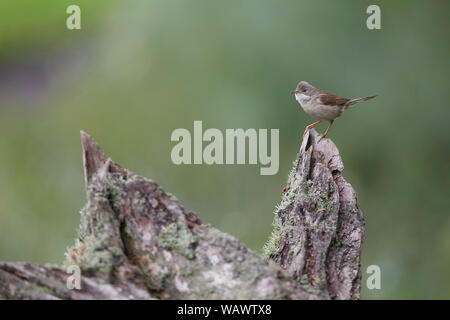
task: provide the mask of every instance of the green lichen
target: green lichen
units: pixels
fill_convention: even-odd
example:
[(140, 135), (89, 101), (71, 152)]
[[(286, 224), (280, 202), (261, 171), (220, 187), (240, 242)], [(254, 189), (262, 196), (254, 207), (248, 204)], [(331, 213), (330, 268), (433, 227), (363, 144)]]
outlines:
[(83, 272), (96, 273), (102, 273), (106, 275), (111, 275), (115, 266), (121, 263), (124, 259), (123, 253), (120, 247), (111, 243), (110, 237), (104, 233), (100, 233), (95, 236), (91, 235), (87, 236), (82, 242), (77, 240), (75, 245), (67, 250), (66, 255), (65, 253), (66, 258), (63, 264), (63, 268), (66, 268), (71, 265), (78, 265)]
[[(268, 258), (279, 253), (281, 243), (289, 234), (292, 230), (292, 228), (297, 222), (298, 217), (295, 213), (295, 208), (293, 208), (292, 214), (288, 215), (287, 219), (283, 225), (280, 215), (284, 213), (290, 204), (292, 204), (298, 194), (298, 190), (301, 184), (302, 176), (297, 171), (298, 160), (295, 160), (290, 175), (289, 173), (288, 183), (290, 183), (289, 188), (283, 196), (280, 204), (276, 206), (274, 214), (274, 219), (272, 223), (273, 229), (269, 238), (263, 247), (263, 257)], [(298, 203), (294, 203), (294, 207), (299, 204)]]
[(134, 195), (133, 196), (133, 202), (132, 200), (133, 207), (136, 211), (141, 212), (146, 210), (145, 206), (146, 202), (145, 196), (144, 198), (139, 191), (135, 191)]
[(204, 275), (205, 266), (197, 260), (189, 261), (185, 264), (183, 262), (180, 267), (179, 276), (183, 281), (187, 283), (187, 287), (196, 291), (192, 291), (193, 296), (197, 299), (220, 299), (220, 296), (214, 296), (219, 293), (221, 288), (217, 288), (211, 285), (210, 279), (206, 278)]
[(142, 265), (142, 270), (145, 275), (146, 283), (147, 288), (152, 292), (158, 292), (170, 289), (169, 285), (173, 284), (171, 280), (173, 278), (174, 274), (172, 267), (164, 258), (160, 252), (158, 252), (154, 255), (153, 255), (151, 260), (144, 258), (144, 261), (148, 260), (150, 262)]
[[(81, 218), (80, 226), (78, 232), (78, 238), (75, 242), (74, 246), (68, 248), (65, 254), (65, 260), (62, 267), (66, 268), (70, 265), (77, 265), (81, 268), (82, 272), (102, 273), (107, 275), (111, 275), (114, 267), (125, 260), (122, 245), (118, 239), (120, 235), (120, 226), (119, 215), (121, 211), (122, 203), (121, 191), (116, 182), (114, 176), (108, 176), (105, 186), (102, 190), (96, 190), (92, 184), (90, 187), (88, 203), (80, 212)], [(106, 214), (105, 210), (108, 210), (110, 214)]]
[(72, 265), (78, 265), (83, 272), (96, 272), (110, 275), (116, 265), (122, 262), (124, 257), (121, 244), (116, 241), (117, 237), (120, 233), (119, 226), (119, 222), (117, 218), (114, 214), (109, 215), (99, 214), (103, 211), (98, 207), (99, 201), (109, 201), (100, 197), (89, 204), (82, 213), (82, 221), (87, 224), (91, 220), (97, 221), (94, 225), (94, 230), (87, 228), (87, 225), (80, 224), (79, 237), (75, 242), (75, 245), (67, 249), (65, 261), (63, 263), (63, 268)]
[(287, 180), (289, 184), (293, 179), (295, 175), (296, 176), (298, 175), (297, 170), (298, 163), (298, 159), (296, 159), (293, 163), (293, 165), (291, 170), (288, 176), (288, 180)]
[(292, 230), (293, 230), (293, 226), (297, 225), (298, 216), (295, 214), (290, 214), (284, 224), (281, 219), (275, 211), (274, 218), (272, 225), (273, 230), (267, 242), (263, 247), (263, 257), (267, 259), (278, 254), (280, 250), (280, 246), (283, 240), (285, 240), (289, 237)]
[(178, 198), (174, 195), (172, 193), (166, 192), (167, 196), (169, 196), (170, 199), (175, 202), (179, 202)]
[(281, 219), (276, 213), (272, 224), (273, 228), (272, 232), (268, 240), (263, 247), (263, 257), (267, 259), (278, 252), (280, 244), (283, 239), (285, 233)]
[(343, 246), (344, 242), (343, 242), (338, 234), (336, 234), (336, 235), (333, 239), (330, 244), (329, 250), (331, 250), (339, 248)]
[(324, 289), (326, 286), (326, 280), (320, 278), (316, 276), (311, 276), (311, 277), (306, 274), (302, 275), (298, 282), (299, 282), (300, 286), (306, 291), (311, 294), (324, 298)]
[(119, 187), (116, 184), (113, 178), (109, 176), (106, 182), (106, 195), (110, 205), (114, 213), (119, 213), (121, 210), (122, 204), (122, 200), (121, 191)]
[(309, 285), (310, 284), (309, 279), (307, 274), (306, 274), (302, 275), (302, 276), (299, 281), (300, 285), (305, 286), (305, 285)]
[(196, 241), (195, 237), (187, 227), (187, 226), (182, 223), (171, 223), (161, 229), (158, 238), (158, 245), (162, 248), (175, 251), (182, 254), (184, 256), (189, 259), (193, 259), (195, 254), (193, 247)]
[[(260, 292), (255, 291), (256, 283), (261, 280), (263, 274), (270, 276), (278, 274), (280, 278), (287, 280), (291, 278), (277, 266), (273, 263), (264, 263), (260, 256), (255, 253), (251, 252), (238, 240), (226, 234), (215, 229), (210, 229), (207, 234), (202, 237), (203, 240), (220, 249), (220, 255), (225, 262), (232, 265), (233, 277), (239, 281), (232, 287), (233, 296), (239, 299), (249, 299), (268, 298), (266, 297), (261, 297)], [(202, 287), (204, 298), (223, 298), (227, 291), (217, 287), (218, 286), (211, 287), (211, 283), (206, 279), (202, 279), (208, 281)], [(292, 294), (292, 289), (289, 284), (289, 281), (284, 282), (280, 281), (280, 286), (276, 288), (276, 292), (273, 295), (273, 297), (285, 298)], [(198, 284), (198, 277), (194, 281)]]
[(335, 192), (336, 190), (335, 183), (331, 181), (330, 180), (329, 187), (329, 193), (331, 194)]
[(42, 299), (42, 292), (51, 296), (57, 296), (64, 299), (68, 297), (67, 290), (64, 292), (57, 292), (43, 285), (40, 285), (32, 281), (28, 281), (25, 285), (21, 285), (17, 286), (14, 284), (8, 284), (8, 294), (10, 298), (17, 299)]
[(124, 247), (124, 251), (129, 255), (139, 258), (141, 257), (143, 253), (142, 251), (136, 244), (140, 242), (141, 240), (137, 238), (137, 236), (130, 229), (129, 223), (125, 220), (121, 225), (120, 233), (122, 242)]
[(134, 174), (129, 174), (126, 178), (125, 182), (125, 186), (128, 187), (132, 185), (137, 182), (154, 185), (156, 186), (156, 183), (151, 179), (141, 176)]
[(155, 198), (150, 198), (149, 201), (150, 205), (154, 208), (155, 208), (157, 207), (159, 203), (158, 202)]
[(332, 195), (335, 191), (334, 183), (330, 181), (328, 193), (325, 192), (318, 187), (320, 186), (315, 185), (313, 181), (307, 180), (304, 186), (303, 190), (308, 197), (311, 198), (314, 203), (316, 208), (316, 212), (322, 213), (324, 214), (332, 212), (335, 204), (334, 200)]
[(289, 254), (293, 257), (297, 256), (297, 255), (301, 249), (302, 248), (300, 239), (297, 239), (297, 240), (296, 244), (291, 246), (290, 249)]

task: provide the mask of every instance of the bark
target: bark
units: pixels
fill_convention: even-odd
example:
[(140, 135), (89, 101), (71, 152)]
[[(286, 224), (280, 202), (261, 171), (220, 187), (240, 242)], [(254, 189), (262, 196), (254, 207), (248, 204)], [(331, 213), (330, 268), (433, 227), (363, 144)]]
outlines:
[[(266, 257), (262, 257), (249, 249), (238, 240), (202, 222), (195, 213), (186, 210), (173, 195), (166, 192), (152, 180), (136, 175), (108, 159), (94, 140), (87, 133), (81, 132), (87, 203), (82, 211), (78, 238), (66, 254), (66, 259), (62, 266), (45, 266), (29, 263), (14, 263), (0, 262), (0, 298), (11, 299), (358, 299), (360, 288), (360, 259), (364, 222), (353, 190), (341, 175), (343, 165), (337, 149), (329, 138), (317, 143), (317, 133), (313, 130), (304, 140), (288, 182), (288, 189), (275, 213), (274, 230), (264, 249)], [(66, 267), (77, 265), (81, 271), (81, 289), (68, 289), (66, 282), (71, 274), (66, 272)]]
[(356, 194), (350, 184), (346, 182), (342, 175), (344, 167), (338, 150), (330, 139), (324, 139), (319, 142), (319, 134), (313, 129), (305, 136), (288, 180), (288, 184), (281, 202), (275, 212), (273, 232), (264, 249), (265, 255), (280, 265), (292, 275), (306, 289), (324, 299), (359, 299), (361, 276), (360, 265), (361, 249), (364, 232), (364, 218), (357, 202)]

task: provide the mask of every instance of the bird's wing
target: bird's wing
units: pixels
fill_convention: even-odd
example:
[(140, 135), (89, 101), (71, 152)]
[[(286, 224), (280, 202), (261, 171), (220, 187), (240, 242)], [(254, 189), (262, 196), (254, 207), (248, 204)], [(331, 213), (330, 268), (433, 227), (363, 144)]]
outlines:
[(343, 105), (349, 101), (349, 99), (330, 94), (322, 94), (318, 96), (318, 102), (325, 105), (336, 105), (340, 106)]

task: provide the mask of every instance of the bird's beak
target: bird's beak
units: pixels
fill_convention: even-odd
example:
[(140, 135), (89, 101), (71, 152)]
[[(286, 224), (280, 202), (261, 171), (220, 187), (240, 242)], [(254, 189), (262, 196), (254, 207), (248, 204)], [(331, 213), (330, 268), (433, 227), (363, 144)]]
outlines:
[(296, 90), (292, 91), (291, 90), (291, 94), (297, 94), (299, 92)]

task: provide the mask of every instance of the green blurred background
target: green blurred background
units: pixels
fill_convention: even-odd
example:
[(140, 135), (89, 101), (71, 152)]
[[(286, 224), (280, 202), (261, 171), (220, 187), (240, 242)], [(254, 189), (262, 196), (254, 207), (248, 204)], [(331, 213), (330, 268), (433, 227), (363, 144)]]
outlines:
[[(304, 127), (312, 122), (289, 93), (301, 79), (327, 91), (350, 97), (378, 94), (376, 99), (353, 108), (336, 121), (329, 135), (340, 149), (346, 168), (343, 174), (355, 189), (366, 219), (366, 232), (363, 250), (363, 299), (450, 298), (450, 178), (449, 103), (449, 1), (286, 1), (238, 0), (224, 1), (128, 1), (2, 0), (0, 4), (0, 260), (61, 263), (66, 247), (73, 244), (79, 220), (79, 210), (85, 203), (79, 130), (83, 129), (92, 135), (112, 159), (135, 172), (154, 179), (207, 222), (235, 236), (259, 253), (271, 230), (272, 214), (298, 149)], [(203, 128), (280, 128), (280, 170), (276, 176), (259, 176), (259, 165), (213, 166), (202, 165), (176, 166), (170, 160), (172, 130), (178, 128), (193, 129), (193, 120), (203, 120)], [(66, 6), (78, 3), (82, 12), (82, 30), (66, 30)], [(381, 6), (382, 30), (366, 29), (366, 8), (373, 2)], [(382, 290), (366, 290), (367, 265), (380, 265), (382, 274)]]

